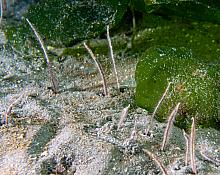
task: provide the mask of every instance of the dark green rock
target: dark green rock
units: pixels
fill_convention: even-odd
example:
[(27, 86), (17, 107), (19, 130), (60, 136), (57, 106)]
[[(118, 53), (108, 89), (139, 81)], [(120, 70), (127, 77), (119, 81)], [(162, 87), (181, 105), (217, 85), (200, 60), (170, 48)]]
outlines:
[(106, 30), (106, 25), (110, 24), (114, 24), (118, 23), (121, 19), (127, 8), (128, 0), (46, 0), (48, 1), (41, 0), (30, 8), (26, 16), (36, 27), (38, 31), (42, 36), (48, 40), (52, 41), (57, 44), (58, 43), (68, 45), (72, 45), (82, 40), (95, 37), (99, 35)]
[(158, 111), (158, 120), (164, 121), (177, 103), (181, 102), (180, 116), (177, 119), (177, 124), (181, 127), (186, 127), (187, 123), (192, 117), (196, 115), (197, 124), (204, 127), (212, 126), (217, 128), (217, 124), (220, 120), (220, 116), (219, 112), (220, 108), (220, 72), (219, 74), (220, 64), (208, 64), (193, 56), (191, 51), (184, 48), (179, 48), (161, 47), (159, 48), (151, 48), (143, 54), (137, 65), (135, 77), (137, 85), (136, 90), (136, 102), (138, 106), (145, 108), (151, 112), (153, 111), (158, 102), (165, 90), (169, 82), (173, 82), (166, 98)]
[(142, 12), (147, 13), (154, 13), (159, 14), (163, 16), (169, 17), (170, 16), (180, 16), (184, 18), (200, 20), (201, 21), (206, 21), (215, 23), (220, 24), (220, 1), (216, 0), (215, 1), (203, 0), (151, 0), (132, 0), (131, 2), (135, 9)]

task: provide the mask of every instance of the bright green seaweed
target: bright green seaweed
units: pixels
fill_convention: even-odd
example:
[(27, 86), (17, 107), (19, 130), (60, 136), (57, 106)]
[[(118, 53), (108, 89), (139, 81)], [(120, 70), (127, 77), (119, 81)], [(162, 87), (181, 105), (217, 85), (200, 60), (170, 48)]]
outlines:
[(165, 120), (172, 109), (179, 102), (181, 102), (181, 108), (179, 112), (179, 116), (177, 119), (177, 124), (182, 127), (186, 127), (187, 122), (191, 117), (196, 116), (197, 124), (207, 127), (210, 126), (217, 127), (217, 124), (220, 120), (220, 116), (219, 112), (220, 108), (220, 74), (219, 72), (220, 68), (219, 64), (206, 63), (197, 58), (192, 56), (192, 52), (190, 50), (183, 48), (159, 47), (149, 49), (142, 57), (139, 61), (136, 68), (136, 81), (137, 85), (136, 92), (136, 103), (140, 106), (147, 109), (152, 112), (163, 93), (169, 81), (173, 83), (168, 93), (167, 97), (158, 111), (158, 119)]

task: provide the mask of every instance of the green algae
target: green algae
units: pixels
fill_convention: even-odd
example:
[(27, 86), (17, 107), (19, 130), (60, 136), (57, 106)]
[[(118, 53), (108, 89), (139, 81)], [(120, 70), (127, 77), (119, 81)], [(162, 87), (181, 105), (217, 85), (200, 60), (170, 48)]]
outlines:
[[(44, 41), (46, 46), (51, 46), (55, 48), (65, 48), (62, 56), (68, 55), (79, 56), (79, 54), (85, 54), (85, 50), (81, 47), (75, 48), (77, 47), (72, 48), (72, 46), (86, 39), (94, 38), (106, 32), (106, 25), (114, 26), (118, 25), (124, 14), (127, 8), (128, 0), (122, 1), (110, 0), (106, 1), (102, 0), (90, 1), (84, 0), (80, 1), (62, 0), (50, 0), (48, 1), (40, 1), (31, 5), (25, 14), (23, 20), (10, 22), (10, 19), (4, 27), (4, 30), (9, 44), (18, 51), (26, 55), (34, 54), (39, 55), (40, 46), (35, 37), (29, 26), (24, 18), (28, 18), (34, 26)], [(106, 53), (109, 51), (106, 43), (100, 43), (98, 47), (95, 47), (95, 52), (101, 54), (101, 52)]]
[(186, 21), (176, 17), (169, 19), (165, 19), (161, 17), (153, 15), (149, 15), (142, 19), (146, 22), (145, 29), (139, 32), (135, 38), (134, 43), (134, 48), (133, 48), (135, 52), (144, 52), (148, 48), (155, 46), (183, 47), (186, 47), (192, 50), (194, 54), (198, 55), (202, 59), (206, 61), (219, 62), (220, 44), (220, 37), (219, 33), (220, 27), (219, 25), (206, 22), (192, 21)]
[(48, 40), (56, 45), (60, 44), (64, 44), (67, 46), (73, 45), (78, 42), (89, 38), (93, 38), (101, 34), (105, 29), (107, 24), (118, 24), (126, 10), (128, 2), (128, 0), (122, 1), (110, 0), (106, 1), (102, 0), (93, 1), (83, 0), (79, 1), (65, 0), (50, 0), (46, 1), (41, 1), (35, 5), (30, 8), (26, 16), (37, 28), (40, 34), (41, 34)]
[(174, 16), (178, 16), (187, 19), (192, 19), (202, 21), (208, 21), (213, 23), (220, 24), (220, 2), (218, 1), (198, 0), (131, 0), (131, 3), (134, 8), (139, 11), (145, 13), (153, 13), (162, 15), (167, 17)]
[(136, 70), (135, 77), (137, 85), (136, 90), (136, 102), (138, 106), (145, 108), (151, 112), (152, 112), (163, 93), (169, 81), (173, 83), (168, 93), (167, 97), (158, 111), (158, 118), (160, 121), (164, 121), (174, 106), (179, 102), (181, 102), (181, 108), (179, 112), (179, 116), (177, 119), (177, 124), (181, 127), (186, 127), (187, 124), (191, 117), (196, 116), (197, 124), (203, 127), (217, 127), (220, 117), (219, 111), (220, 107), (220, 102), (219, 98), (220, 94), (220, 75), (219, 71), (220, 65), (205, 62), (201, 59), (194, 56), (190, 50), (183, 48), (157, 47), (150, 49), (143, 54), (137, 65)]

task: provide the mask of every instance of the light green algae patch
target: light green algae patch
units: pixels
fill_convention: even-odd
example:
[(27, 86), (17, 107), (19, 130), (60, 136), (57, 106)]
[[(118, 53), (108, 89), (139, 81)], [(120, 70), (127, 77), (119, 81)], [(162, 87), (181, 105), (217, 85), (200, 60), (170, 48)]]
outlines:
[(186, 127), (188, 121), (190, 121), (191, 117), (196, 116), (196, 120), (198, 125), (206, 127), (210, 126), (215, 127), (220, 120), (219, 110), (220, 108), (220, 102), (219, 98), (220, 94), (220, 76), (219, 72), (220, 68), (218, 64), (210, 64), (203, 62), (199, 59), (192, 56), (192, 52), (184, 48), (159, 47), (151, 48), (146, 52), (145, 52), (137, 64), (135, 77), (137, 85), (136, 92), (136, 102), (138, 106), (145, 108), (151, 112), (152, 112), (165, 90), (169, 82), (173, 82), (167, 96), (167, 97), (158, 111), (158, 119), (164, 121), (171, 111), (178, 102), (181, 102), (181, 108), (179, 111), (179, 116), (177, 119), (177, 124), (181, 127)]
[(208, 62), (210, 61), (215, 62), (219, 62), (220, 46), (220, 37), (219, 33), (220, 27), (219, 25), (206, 22), (192, 21), (185, 21), (180, 18), (175, 17), (170, 20), (157, 16), (151, 15), (145, 16), (146, 28), (139, 32), (135, 38), (134, 43), (134, 50), (137, 52), (143, 52), (147, 49), (151, 47), (158, 46), (181, 47), (186, 47), (192, 50), (194, 54), (198, 55), (200, 59), (202, 59)]

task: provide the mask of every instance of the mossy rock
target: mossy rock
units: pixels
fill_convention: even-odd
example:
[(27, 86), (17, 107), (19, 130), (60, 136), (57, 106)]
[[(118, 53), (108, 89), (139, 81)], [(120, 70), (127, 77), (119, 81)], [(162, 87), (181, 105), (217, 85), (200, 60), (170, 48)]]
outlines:
[(172, 82), (171, 86), (166, 98), (157, 112), (157, 116), (160, 121), (164, 121), (177, 103), (181, 101), (181, 108), (179, 111), (176, 124), (184, 128), (188, 126), (188, 120), (191, 124), (191, 117), (197, 116), (196, 117), (197, 124), (202, 127), (217, 127), (220, 129), (218, 125), (220, 121), (220, 71), (220, 65), (204, 62), (200, 59), (193, 56), (191, 51), (185, 48), (154, 47), (145, 52), (137, 64), (135, 76), (137, 85), (136, 90), (136, 102), (138, 106), (145, 108), (151, 112), (152, 112), (163, 94), (169, 82)]
[(138, 32), (137, 37), (135, 37), (133, 50), (137, 52), (143, 52), (147, 49), (151, 47), (159, 45), (173, 47), (185, 47), (190, 48), (193, 52), (195, 54), (205, 61), (213, 61), (219, 62), (220, 46), (220, 36), (219, 34), (220, 26), (212, 23), (202, 22), (188, 21), (184, 21), (180, 18), (174, 18), (171, 20), (166, 20), (161, 17), (153, 15), (148, 15), (145, 21), (147, 25), (145, 30)]
[(220, 24), (220, 1), (200, 0), (131, 0), (132, 6), (137, 10), (146, 13), (153, 13), (168, 17), (171, 16), (180, 16), (184, 18), (190, 19), (194, 19), (202, 21), (206, 21), (214, 23)]
[(117, 24), (121, 19), (127, 8), (128, 0), (82, 0), (78, 1), (72, 0), (49, 0), (45, 1), (41, 0), (38, 3), (30, 7), (26, 16), (36, 27), (38, 31), (44, 38), (48, 40), (52, 43), (59, 44), (64, 44), (68, 46), (72, 45), (78, 42), (89, 38), (93, 38), (99, 35), (106, 30), (106, 25), (111, 24)]

